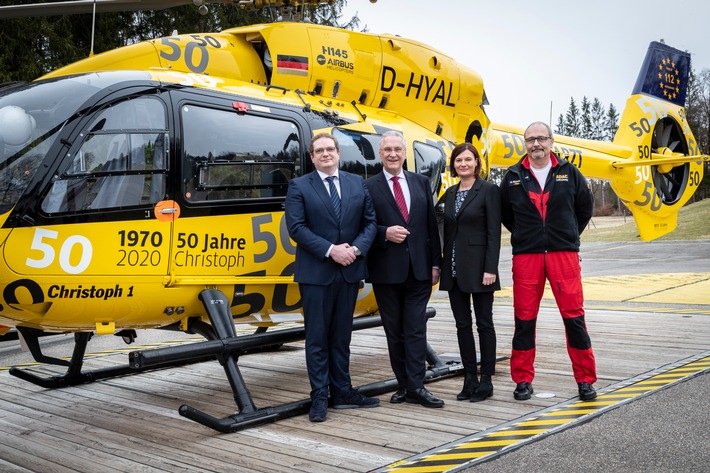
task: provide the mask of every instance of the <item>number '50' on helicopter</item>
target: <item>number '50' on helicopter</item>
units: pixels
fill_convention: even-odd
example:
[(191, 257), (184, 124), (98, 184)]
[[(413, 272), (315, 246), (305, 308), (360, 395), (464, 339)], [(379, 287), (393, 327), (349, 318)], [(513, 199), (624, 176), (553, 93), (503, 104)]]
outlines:
[[(302, 322), (300, 294), (293, 280), (295, 247), (286, 230), (283, 205), (289, 180), (312, 170), (307, 147), (312, 135), (326, 130), (341, 142), (341, 169), (367, 177), (380, 171), (377, 147), (383, 131), (403, 131), (407, 141), (407, 169), (428, 176), (435, 203), (453, 181), (447, 170), (447, 157), (456, 142), (471, 141), (482, 153), (486, 167), (514, 165), (524, 154), (523, 128), (490, 123), (485, 111), (487, 103), (482, 78), (474, 71), (420, 42), (390, 35), (374, 35), (300, 22), (284, 22), (227, 29), (222, 32), (168, 36), (116, 49), (68, 65), (30, 83), (8, 85), (0, 89), (0, 325), (18, 330), (37, 361), (66, 367), (66, 374), (46, 378), (26, 369), (12, 368), (11, 374), (49, 389), (219, 356), (234, 392), (238, 413), (221, 419), (183, 405), (180, 414), (225, 433), (307, 411), (307, 401), (265, 408), (255, 406), (239, 371), (238, 357), (247, 350), (302, 337), (302, 327), (266, 331), (284, 322)], [(608, 179), (618, 196), (632, 211), (642, 239), (651, 240), (675, 229), (678, 210), (691, 198), (702, 178), (704, 160), (683, 113), (691, 55), (655, 41), (649, 47), (612, 144), (557, 136), (554, 151), (580, 168), (588, 178)], [(169, 328), (202, 335), (207, 341), (173, 347), (131, 352), (127, 366), (83, 372), (84, 351), (92, 334), (117, 334), (132, 343), (138, 329)], [(41, 334), (75, 332), (76, 344), (71, 361), (45, 356), (39, 342)], [(377, 307), (368, 284), (363, 284), (354, 315), (355, 329), (378, 325)], [(431, 378), (451, 373), (433, 354)], [(234, 322), (258, 327), (252, 335), (236, 336)], [(0, 18), (20, 15), (17, 11), (0, 9)], [(376, 395), (379, 385), (363, 392)], [(252, 1), (243, 4), (290, 3)], [(116, 2), (95, 2), (96, 8)]]

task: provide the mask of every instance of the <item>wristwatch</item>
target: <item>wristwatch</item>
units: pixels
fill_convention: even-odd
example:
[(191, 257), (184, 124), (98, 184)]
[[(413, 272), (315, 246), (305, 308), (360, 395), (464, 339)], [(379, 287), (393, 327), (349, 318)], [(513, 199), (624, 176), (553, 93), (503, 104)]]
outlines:
[(362, 254), (360, 250), (356, 246), (352, 246), (353, 249), (356, 256), (361, 256)]

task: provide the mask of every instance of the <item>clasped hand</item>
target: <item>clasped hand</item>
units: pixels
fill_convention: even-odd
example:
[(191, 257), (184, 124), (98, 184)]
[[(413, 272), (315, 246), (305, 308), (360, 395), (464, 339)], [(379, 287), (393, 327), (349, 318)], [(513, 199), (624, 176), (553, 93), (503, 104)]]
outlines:
[(398, 225), (394, 225), (396, 226), (391, 226), (387, 228), (386, 233), (386, 239), (395, 243), (402, 243), (407, 237), (410, 233), (408, 229)]
[(356, 261), (356, 256), (353, 247), (347, 243), (343, 243), (338, 245), (334, 245), (330, 253), (330, 256), (335, 262), (344, 266), (347, 266), (351, 264)]

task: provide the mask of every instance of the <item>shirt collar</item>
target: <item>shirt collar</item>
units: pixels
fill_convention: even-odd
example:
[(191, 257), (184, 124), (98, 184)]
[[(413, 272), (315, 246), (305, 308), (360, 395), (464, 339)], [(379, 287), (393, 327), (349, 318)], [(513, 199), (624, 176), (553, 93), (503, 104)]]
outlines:
[[(319, 170), (317, 170), (318, 173), (321, 180), (324, 181), (329, 175)], [(340, 179), (338, 170), (336, 169), (335, 173), (331, 175), (333, 176), (338, 180)]]
[[(523, 159), (522, 162), (523, 167), (524, 167), (530, 170), (531, 169), (530, 158), (528, 154), (526, 154)], [(555, 168), (558, 164), (558, 160), (555, 154), (551, 152), (550, 155), (550, 160), (551, 168)]]
[[(387, 181), (390, 181), (392, 177), (396, 176), (392, 174), (388, 173), (383, 167), (382, 171)], [(397, 176), (398, 177), (403, 180), (404, 179), (404, 170), (401, 170), (399, 174)]]

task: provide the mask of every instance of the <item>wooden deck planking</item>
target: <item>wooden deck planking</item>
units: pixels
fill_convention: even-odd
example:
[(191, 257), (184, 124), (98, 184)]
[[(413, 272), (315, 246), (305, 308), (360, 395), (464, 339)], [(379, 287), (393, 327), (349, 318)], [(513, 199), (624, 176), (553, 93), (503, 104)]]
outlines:
[[(552, 392), (557, 396), (549, 399), (535, 398), (525, 402), (513, 401), (508, 360), (498, 363), (493, 397), (482, 403), (456, 402), (463, 378), (458, 376), (428, 384), (428, 388), (446, 401), (445, 409), (426, 409), (416, 405), (388, 403), (389, 393), (381, 395), (382, 406), (374, 409), (330, 410), (326, 423), (312, 424), (304, 415), (230, 434), (220, 434), (179, 416), (176, 409), (184, 403), (220, 418), (237, 410), (222, 367), (215, 361), (117, 378), (58, 390), (46, 390), (0, 372), (0, 470), (5, 462), (20, 472), (24, 468), (37, 471), (177, 471), (362, 472), (420, 453), (561, 402), (576, 395), (576, 387), (566, 352), (562, 322), (555, 308), (543, 308), (538, 326), (535, 392)], [(586, 318), (598, 363), (597, 389), (707, 350), (710, 331), (707, 316), (590, 309)], [(286, 345), (279, 351), (250, 354), (240, 357), (240, 368), (258, 408), (308, 398), (309, 387), (306, 375), (302, 341)], [(385, 339), (380, 327), (354, 333), (352, 347), (352, 372), (355, 385), (391, 379)], [(432, 302), (439, 314), (429, 322), (428, 340), (438, 353), (457, 353), (455, 328), (446, 299), (435, 297)], [(499, 356), (509, 355), (513, 324), (511, 303), (499, 300), (494, 307)], [(98, 368), (127, 362), (126, 353), (87, 359), (88, 368)]]

